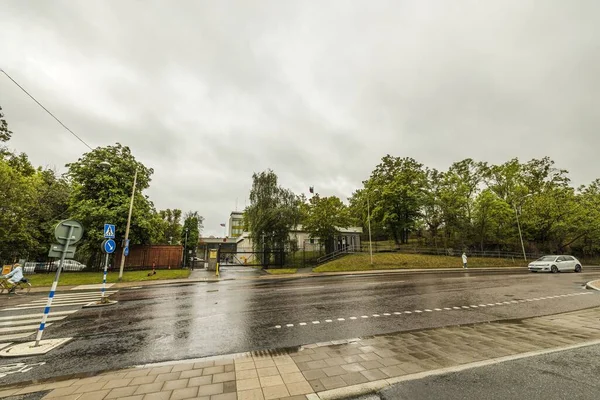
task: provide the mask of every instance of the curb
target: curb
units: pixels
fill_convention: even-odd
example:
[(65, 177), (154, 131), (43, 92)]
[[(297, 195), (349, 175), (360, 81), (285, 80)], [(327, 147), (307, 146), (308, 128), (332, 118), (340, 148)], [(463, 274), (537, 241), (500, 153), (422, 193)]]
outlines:
[(432, 376), (436, 376), (454, 372), (458, 372), (470, 369), (482, 367), (515, 360), (581, 348), (600, 344), (600, 340), (594, 340), (566, 346), (534, 351), (519, 354), (479, 361), (452, 367), (444, 368), (417, 373), (394, 378), (390, 378), (341, 388), (317, 392), (318, 399), (324, 400), (345, 399), (356, 396), (371, 394), (375, 393), (386, 387), (396, 384), (409, 381), (421, 379)]
[(587, 290), (588, 289), (593, 290), (600, 291), (600, 280), (597, 280), (593, 281), (587, 282), (585, 286)]

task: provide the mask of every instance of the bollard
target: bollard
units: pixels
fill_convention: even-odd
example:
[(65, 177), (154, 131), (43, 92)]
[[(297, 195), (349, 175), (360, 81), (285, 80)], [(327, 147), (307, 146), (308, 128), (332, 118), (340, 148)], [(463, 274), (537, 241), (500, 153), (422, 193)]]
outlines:
[(107, 273), (109, 257), (109, 256), (108, 252), (105, 256), (105, 262), (103, 276), (103, 280), (101, 292), (101, 304), (104, 304), (108, 302), (108, 299), (105, 294), (106, 287)]

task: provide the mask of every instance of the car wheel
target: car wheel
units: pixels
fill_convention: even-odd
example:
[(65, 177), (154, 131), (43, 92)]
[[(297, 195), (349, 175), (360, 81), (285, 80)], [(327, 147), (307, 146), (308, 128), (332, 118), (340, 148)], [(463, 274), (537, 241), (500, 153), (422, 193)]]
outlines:
[(552, 267), (551, 265), (551, 272), (553, 273), (557, 273), (558, 271), (558, 270), (557, 266), (553, 265)]
[(576, 265), (575, 270), (576, 273), (580, 273), (582, 270), (582, 269), (581, 265)]

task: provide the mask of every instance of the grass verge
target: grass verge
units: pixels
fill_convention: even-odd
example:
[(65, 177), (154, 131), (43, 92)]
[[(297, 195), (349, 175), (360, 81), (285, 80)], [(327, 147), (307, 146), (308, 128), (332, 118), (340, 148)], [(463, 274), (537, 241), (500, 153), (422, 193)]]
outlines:
[[(354, 271), (363, 271), (385, 269), (415, 269), (438, 268), (462, 268), (461, 256), (455, 257), (429, 255), (394, 253), (378, 253), (373, 255), (373, 265), (370, 265), (370, 258), (369, 254), (352, 254), (324, 264), (314, 269), (313, 272), (331, 272)], [(511, 260), (498, 258), (480, 258), (472, 257), (468, 259), (468, 267), (473, 268), (523, 267), (527, 267), (527, 262), (520, 259)]]
[[(124, 272), (122, 282), (132, 282), (171, 279), (186, 279), (190, 274), (190, 270), (157, 270), (155, 275), (148, 276), (149, 271), (128, 271)], [(62, 272), (59, 281), (59, 286), (81, 285), (94, 284), (102, 284), (103, 272)], [(25, 276), (29, 280), (33, 287), (38, 287), (51, 286), (54, 279), (54, 272), (47, 274), (35, 274)], [(113, 271), (108, 273), (107, 278), (107, 283), (114, 283), (118, 282), (118, 271)]]
[(297, 269), (293, 268), (288, 268), (284, 269), (266, 269), (265, 271), (270, 274), (276, 275), (283, 274), (293, 274), (297, 272)]

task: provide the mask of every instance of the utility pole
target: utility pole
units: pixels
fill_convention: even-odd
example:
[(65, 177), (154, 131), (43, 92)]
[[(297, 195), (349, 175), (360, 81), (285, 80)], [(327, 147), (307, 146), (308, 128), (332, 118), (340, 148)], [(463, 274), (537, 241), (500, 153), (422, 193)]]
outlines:
[(187, 227), (185, 230), (185, 235), (184, 252), (183, 268), (185, 269), (186, 268), (187, 252), (187, 241), (189, 229)]
[(123, 280), (122, 279), (125, 261), (125, 250), (128, 245), (129, 234), (130, 230), (130, 226), (132, 214), (134, 199), (136, 188), (138, 170), (138, 166), (136, 165), (133, 184), (128, 217), (126, 228), (125, 239), (125, 246), (123, 246), (121, 260), (120, 259), (119, 281)]
[(370, 260), (370, 264), (373, 265), (373, 261), (372, 244), (372, 240), (370, 219), (370, 203), (369, 198), (370, 192), (367, 191), (367, 201), (368, 221), (369, 241)]

